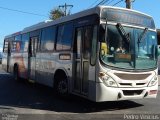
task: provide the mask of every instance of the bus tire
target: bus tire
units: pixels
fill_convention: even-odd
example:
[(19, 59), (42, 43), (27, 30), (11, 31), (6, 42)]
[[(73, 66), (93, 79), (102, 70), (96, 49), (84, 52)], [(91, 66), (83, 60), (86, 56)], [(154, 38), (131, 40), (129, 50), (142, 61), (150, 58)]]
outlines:
[(62, 75), (55, 77), (56, 78), (55, 81), (54, 90), (57, 96), (58, 95), (60, 97), (65, 97), (65, 99), (68, 95), (68, 81), (66, 76), (65, 75)]
[(14, 79), (15, 81), (19, 81), (20, 80), (19, 76), (18, 67), (16, 64), (14, 67)]

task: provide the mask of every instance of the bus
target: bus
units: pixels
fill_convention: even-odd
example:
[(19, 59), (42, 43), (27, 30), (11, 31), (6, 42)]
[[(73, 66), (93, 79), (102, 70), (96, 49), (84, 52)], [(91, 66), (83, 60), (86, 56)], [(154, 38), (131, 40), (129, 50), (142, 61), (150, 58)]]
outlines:
[(13, 75), (15, 80), (22, 80), (19, 78), (23, 78), (33, 82), (39, 83), (53, 88), (56, 93), (61, 96), (66, 96), (69, 94), (73, 94), (95, 102), (112, 101), (128, 100), (148, 98), (156, 98), (158, 91), (157, 63), (158, 59), (157, 34), (154, 22), (151, 16), (137, 11), (123, 8), (106, 6), (96, 6), (96, 7), (88, 9), (72, 15), (66, 16), (56, 20), (42, 22), (26, 28), (19, 32), (9, 35), (4, 38), (4, 42), (2, 66), (4, 70), (5, 70)]

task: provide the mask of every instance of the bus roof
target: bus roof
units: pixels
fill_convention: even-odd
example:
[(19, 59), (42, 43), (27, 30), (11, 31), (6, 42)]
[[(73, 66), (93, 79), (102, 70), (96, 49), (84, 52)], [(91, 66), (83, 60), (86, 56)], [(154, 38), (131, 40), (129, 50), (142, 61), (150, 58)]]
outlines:
[(5, 38), (10, 38), (17, 35), (21, 34), (21, 31), (18, 32), (5, 36)]
[(95, 7), (93, 8), (79, 12), (74, 14), (63, 17), (60, 18), (52, 21), (47, 21), (41, 22), (32, 26), (28, 27), (23, 29), (23, 33), (29, 32), (30, 31), (34, 31), (34, 30), (49, 26), (58, 24), (73, 20), (78, 18), (93, 14), (98, 14), (100, 9), (98, 8), (100, 7)]
[[(94, 14), (100, 15), (100, 11), (104, 8), (109, 8), (123, 10), (130, 11), (138, 13), (145, 15), (149, 17), (152, 17), (148, 15), (138, 11), (124, 8), (117, 7), (107, 6), (96, 6), (96, 7), (85, 10), (71, 15), (60, 18), (56, 20), (50, 21), (52, 20), (47, 20), (43, 22), (41, 22), (37, 24), (33, 25), (29, 27), (24, 28), (21, 32), (22, 34), (25, 33), (36, 30), (42, 28), (58, 24), (73, 20), (79, 18)], [(13, 36), (15, 34), (12, 34), (5, 37), (6, 38)]]

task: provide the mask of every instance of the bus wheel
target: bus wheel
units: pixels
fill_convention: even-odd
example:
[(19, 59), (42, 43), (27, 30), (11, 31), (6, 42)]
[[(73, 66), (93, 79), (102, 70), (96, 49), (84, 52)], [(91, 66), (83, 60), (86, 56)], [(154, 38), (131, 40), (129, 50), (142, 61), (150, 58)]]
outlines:
[(19, 81), (19, 75), (18, 70), (18, 66), (15, 66), (14, 69), (14, 79), (15, 81)]
[(63, 78), (58, 79), (56, 82), (55, 87), (55, 91), (58, 96), (63, 97), (67, 97), (68, 95), (68, 84), (67, 79), (63, 77)]

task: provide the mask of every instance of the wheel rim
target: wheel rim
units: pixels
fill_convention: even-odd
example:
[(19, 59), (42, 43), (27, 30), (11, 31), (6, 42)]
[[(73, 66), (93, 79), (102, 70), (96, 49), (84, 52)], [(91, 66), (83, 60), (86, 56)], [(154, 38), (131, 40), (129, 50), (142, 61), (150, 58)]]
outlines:
[(60, 80), (58, 84), (58, 93), (62, 95), (67, 94), (68, 90), (68, 86), (66, 80)]

